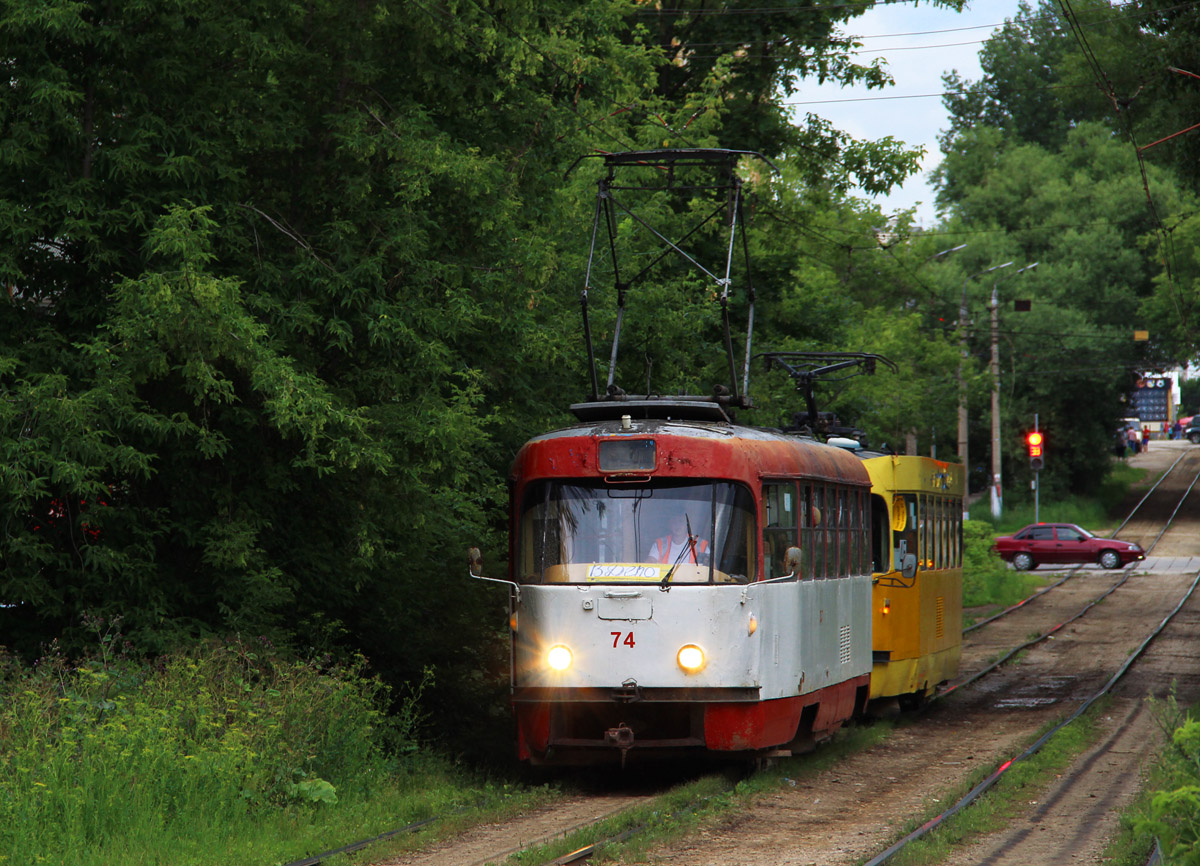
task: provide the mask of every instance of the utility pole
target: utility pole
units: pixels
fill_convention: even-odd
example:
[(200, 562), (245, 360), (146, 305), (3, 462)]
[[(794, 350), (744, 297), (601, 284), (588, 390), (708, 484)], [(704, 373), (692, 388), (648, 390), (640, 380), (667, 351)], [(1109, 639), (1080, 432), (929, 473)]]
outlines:
[[(963, 465), (964, 477), (964, 492), (969, 494), (970, 467), (969, 462), (969, 438), (967, 396), (965, 370), (969, 353), (967, 323), (968, 318), (967, 287), (970, 280), (987, 273), (1010, 266), (1014, 262), (1010, 261), (989, 268), (967, 277), (963, 283), (958, 325), (960, 332), (960, 358), (958, 370), (959, 403), (958, 410), (958, 454)], [(967, 520), (967, 500), (964, 496), (963, 509), (963, 517)]]
[[(994, 282), (990, 305), (991, 319), (991, 359), (990, 364), (993, 384), (991, 399), (991, 450), (992, 482), (990, 486), (990, 496), (991, 512), (993, 518), (1000, 518), (1002, 511), (1002, 460), (1000, 406), (999, 322), (998, 286), (999, 278)], [(1015, 276), (1038, 266), (1038, 261), (1021, 268), (1011, 275)]]

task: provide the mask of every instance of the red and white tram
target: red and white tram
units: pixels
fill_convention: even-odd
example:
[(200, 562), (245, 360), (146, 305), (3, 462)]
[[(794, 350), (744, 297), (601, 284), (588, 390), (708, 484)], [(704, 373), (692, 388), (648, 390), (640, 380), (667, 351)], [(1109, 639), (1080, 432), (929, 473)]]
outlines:
[[(716, 753), (764, 753), (828, 736), (865, 704), (869, 693), (871, 576), (868, 524), (870, 479), (861, 461), (845, 451), (799, 437), (711, 420), (686, 420), (688, 408), (655, 403), (653, 414), (672, 417), (607, 417), (537, 437), (523, 447), (512, 466), (512, 682), (519, 757), (536, 764), (623, 761), (628, 756), (701, 750)], [(611, 415), (621, 404), (606, 404)]]

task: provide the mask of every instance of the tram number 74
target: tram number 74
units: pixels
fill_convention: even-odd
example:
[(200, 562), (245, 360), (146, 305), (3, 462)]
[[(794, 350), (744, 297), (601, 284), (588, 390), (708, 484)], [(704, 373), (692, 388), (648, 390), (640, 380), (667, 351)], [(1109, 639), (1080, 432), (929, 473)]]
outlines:
[(613, 637), (613, 647), (617, 648), (619, 644), (623, 644), (631, 648), (635, 646), (634, 636), (632, 631), (628, 633), (618, 631), (610, 632)]

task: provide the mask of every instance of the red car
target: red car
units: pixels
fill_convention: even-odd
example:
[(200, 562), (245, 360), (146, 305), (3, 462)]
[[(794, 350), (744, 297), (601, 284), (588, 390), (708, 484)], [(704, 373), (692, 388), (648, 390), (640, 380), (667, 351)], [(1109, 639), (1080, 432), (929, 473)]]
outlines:
[(1027, 526), (1011, 536), (996, 537), (993, 550), (1019, 570), (1033, 569), (1042, 564), (1083, 563), (1097, 562), (1106, 569), (1116, 569), (1145, 558), (1145, 552), (1138, 544), (1094, 535), (1077, 525), (1064, 523), (1040, 523)]

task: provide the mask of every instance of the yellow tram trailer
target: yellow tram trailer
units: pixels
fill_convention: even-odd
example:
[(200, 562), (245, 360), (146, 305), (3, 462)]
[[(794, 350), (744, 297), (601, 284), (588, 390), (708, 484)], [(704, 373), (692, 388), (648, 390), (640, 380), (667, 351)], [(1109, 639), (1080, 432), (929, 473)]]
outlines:
[(869, 699), (897, 697), (902, 709), (914, 709), (958, 671), (962, 640), (962, 573), (964, 472), (961, 465), (919, 456), (884, 455), (872, 457), (862, 454), (871, 479), (875, 532), (873, 587), (873, 666)]

